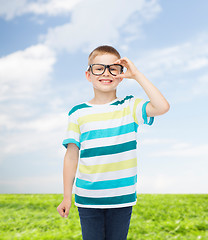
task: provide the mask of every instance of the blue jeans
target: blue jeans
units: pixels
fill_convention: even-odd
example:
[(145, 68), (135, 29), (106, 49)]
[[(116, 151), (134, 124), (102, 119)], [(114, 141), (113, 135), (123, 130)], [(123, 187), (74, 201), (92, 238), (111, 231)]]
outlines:
[(132, 206), (128, 207), (116, 208), (101, 209), (95, 208), (86, 208), (78, 207), (79, 214), (82, 232), (82, 234), (83, 240), (126, 240), (129, 228), (132, 211)]

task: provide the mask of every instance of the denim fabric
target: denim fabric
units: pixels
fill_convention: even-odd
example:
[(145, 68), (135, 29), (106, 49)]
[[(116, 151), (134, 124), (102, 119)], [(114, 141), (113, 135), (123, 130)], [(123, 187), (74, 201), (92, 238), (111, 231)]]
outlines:
[(95, 208), (84, 208), (78, 207), (79, 214), (83, 240), (126, 240), (129, 228), (132, 211), (132, 206), (128, 207), (116, 208), (101, 209)]

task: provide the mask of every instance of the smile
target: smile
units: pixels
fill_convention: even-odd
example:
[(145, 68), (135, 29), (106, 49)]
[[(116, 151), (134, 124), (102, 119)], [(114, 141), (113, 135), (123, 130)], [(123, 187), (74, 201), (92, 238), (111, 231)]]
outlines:
[(111, 83), (112, 81), (113, 80), (102, 79), (98, 81), (101, 81), (99, 82), (107, 83)]

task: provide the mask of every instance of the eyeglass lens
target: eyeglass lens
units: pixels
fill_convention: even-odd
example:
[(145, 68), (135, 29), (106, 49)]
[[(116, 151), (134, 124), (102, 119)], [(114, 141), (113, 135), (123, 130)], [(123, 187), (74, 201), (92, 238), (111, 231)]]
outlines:
[[(92, 68), (92, 73), (96, 75), (100, 75), (103, 74), (107, 66), (105, 65), (97, 64), (93, 64), (91, 68)], [(118, 65), (114, 64), (116, 65), (112, 64), (114, 65), (110, 65), (108, 68), (111, 74), (116, 76), (117, 75), (121, 73), (122, 71), (122, 66)]]

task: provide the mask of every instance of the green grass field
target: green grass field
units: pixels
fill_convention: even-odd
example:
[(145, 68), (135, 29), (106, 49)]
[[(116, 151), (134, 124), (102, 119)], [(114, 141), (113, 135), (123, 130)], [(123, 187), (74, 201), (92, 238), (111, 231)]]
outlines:
[[(199, 239), (204, 240), (208, 240), (208, 194), (140, 194), (138, 197), (137, 205), (133, 207), (132, 217), (128, 236), (128, 240), (161, 240), (166, 239), (195, 240)], [(63, 240), (67, 239), (72, 240), (81, 240), (81, 230), (77, 208), (73, 204), (68, 218), (61, 218), (56, 209), (63, 199), (63, 194), (0, 194), (0, 239), (22, 239), (27, 240), (38, 239)]]

